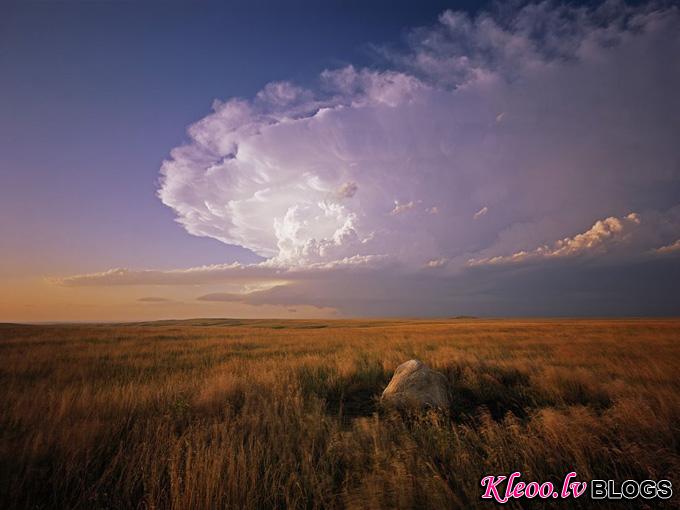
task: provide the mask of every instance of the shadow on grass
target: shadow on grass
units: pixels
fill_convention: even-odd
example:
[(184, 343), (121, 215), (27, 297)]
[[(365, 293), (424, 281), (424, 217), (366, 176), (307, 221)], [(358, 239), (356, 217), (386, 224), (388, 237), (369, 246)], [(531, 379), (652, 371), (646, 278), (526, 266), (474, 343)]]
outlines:
[[(563, 408), (574, 405), (586, 406), (599, 412), (611, 407), (612, 401), (606, 394), (579, 381), (577, 377), (566, 379), (554, 379), (549, 391), (542, 385), (537, 384), (534, 374), (515, 368), (487, 363), (464, 363), (437, 368), (447, 378), (451, 399), (448, 415), (452, 421), (476, 424), (482, 416), (489, 416), (499, 423), (509, 414), (519, 419), (528, 419), (535, 410), (547, 407)], [(392, 371), (384, 369), (381, 361), (364, 356), (357, 359), (355, 371), (343, 375), (333, 366), (320, 365), (316, 366), (306, 365), (298, 368), (297, 377), (303, 394), (306, 398), (315, 397), (323, 400), (326, 413), (345, 422), (354, 418), (371, 416), (375, 413), (384, 414), (379, 402), (379, 397), (393, 375)]]
[(500, 366), (480, 364), (479, 366), (457, 365), (447, 367), (442, 370), (449, 383), (451, 395), (451, 415), (454, 420), (464, 420), (477, 417), (486, 412), (496, 421), (500, 421), (509, 413), (521, 418), (527, 417), (531, 409), (537, 406), (537, 402), (530, 386), (530, 379), (529, 375), (516, 369), (505, 368)]
[(370, 416), (377, 411), (379, 396), (391, 377), (391, 372), (385, 370), (380, 361), (363, 356), (357, 360), (355, 371), (349, 374), (340, 374), (335, 367), (323, 366), (303, 366), (298, 371), (298, 378), (302, 392), (306, 397), (313, 396), (324, 400), (326, 413), (344, 420), (365, 416)]
[(533, 374), (514, 368), (491, 364), (480, 363), (453, 365), (441, 369), (448, 381), (452, 400), (450, 414), (455, 421), (477, 420), (481, 416), (487, 414), (496, 421), (502, 421), (509, 413), (520, 419), (528, 418), (536, 409), (548, 407), (562, 408), (574, 405), (586, 406), (598, 412), (605, 410), (613, 404), (609, 396), (599, 388), (591, 386), (577, 377), (559, 378), (553, 379), (548, 387), (544, 384), (537, 384), (537, 379), (541, 379), (541, 374)]

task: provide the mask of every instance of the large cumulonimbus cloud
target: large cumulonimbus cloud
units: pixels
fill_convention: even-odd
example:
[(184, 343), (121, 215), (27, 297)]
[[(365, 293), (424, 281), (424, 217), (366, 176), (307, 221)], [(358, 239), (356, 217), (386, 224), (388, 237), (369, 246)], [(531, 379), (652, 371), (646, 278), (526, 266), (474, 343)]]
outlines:
[[(446, 11), (435, 26), (413, 30), (401, 49), (380, 48), (381, 69), (341, 68), (320, 73), (317, 87), (308, 89), (284, 81), (269, 84), (253, 98), (215, 101), (213, 112), (188, 128), (189, 143), (174, 149), (163, 165), (159, 196), (189, 233), (249, 248), (268, 260), (249, 266), (229, 265), (174, 272), (109, 272), (66, 279), (68, 285), (146, 281), (245, 278), (276, 280), (277, 284), (244, 300), (282, 304), (310, 302), (360, 313), (444, 313), (457, 303), (466, 303), (458, 310), (531, 313), (550, 300), (535, 289), (545, 282), (566, 287), (581, 281), (578, 303), (584, 303), (584, 292), (597, 292), (596, 279), (612, 280), (625, 260), (639, 265), (652, 283), (661, 265), (678, 277), (677, 264), (667, 261), (676, 256), (680, 230), (680, 17), (678, 7), (656, 4), (633, 8), (613, 1), (596, 8), (565, 6), (547, 2), (472, 16)], [(513, 295), (529, 288), (537, 297), (522, 309)], [(553, 276), (527, 277), (526, 266), (542, 267)], [(633, 284), (617, 292), (643, 292)], [(626, 306), (613, 311), (638, 310), (632, 300)]]
[[(161, 200), (177, 212), (179, 222), (190, 232), (248, 248), (281, 266), (298, 267), (355, 257), (382, 256), (412, 268), (451, 264), (454, 268), (469, 260), (508, 255), (585, 231), (597, 220), (638, 212), (644, 225), (645, 210), (666, 211), (678, 203), (680, 111), (680, 17), (676, 7), (631, 8), (612, 2), (593, 10), (542, 3), (509, 13), (474, 17), (446, 11), (435, 27), (413, 31), (407, 51), (383, 51), (392, 68), (383, 70), (344, 68), (321, 73), (318, 88), (310, 91), (286, 82), (270, 83), (253, 100), (233, 99), (215, 102), (213, 113), (189, 127), (190, 143), (174, 149), (162, 168)], [(675, 239), (657, 239), (666, 245)]]

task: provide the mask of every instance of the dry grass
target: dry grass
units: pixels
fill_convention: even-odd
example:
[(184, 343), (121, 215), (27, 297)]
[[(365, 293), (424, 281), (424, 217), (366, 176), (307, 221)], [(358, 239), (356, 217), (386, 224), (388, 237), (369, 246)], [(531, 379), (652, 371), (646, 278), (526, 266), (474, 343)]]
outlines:
[[(680, 484), (680, 320), (589, 321), (303, 321), (206, 321), (107, 326), (0, 326), (0, 508), (466, 508), (483, 507), (479, 482), (483, 475), (521, 471), (528, 480), (559, 481), (568, 471), (577, 470), (580, 479), (667, 479)], [(377, 414), (375, 400), (398, 364), (415, 356), (446, 374), (455, 396), (450, 419), (432, 414), (408, 420)], [(588, 506), (586, 496), (563, 506)], [(675, 496), (665, 507), (677, 505)]]

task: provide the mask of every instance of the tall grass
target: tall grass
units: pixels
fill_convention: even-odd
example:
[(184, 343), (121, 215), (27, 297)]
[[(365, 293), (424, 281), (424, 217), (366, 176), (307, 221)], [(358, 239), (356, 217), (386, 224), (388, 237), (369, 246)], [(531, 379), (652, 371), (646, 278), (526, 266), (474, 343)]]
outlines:
[[(680, 321), (493, 321), (471, 320), (431, 321), (216, 321), (106, 326), (0, 326), (0, 508), (176, 508), (482, 508), (480, 480), (486, 474), (506, 474), (519, 469), (525, 479), (559, 482), (568, 471), (576, 471), (581, 479), (668, 479), (680, 485)], [(447, 375), (454, 396), (450, 416), (429, 414), (406, 418), (381, 413), (376, 400), (398, 364), (415, 356)], [(583, 508), (592, 502), (583, 496), (564, 505)], [(677, 508), (676, 497), (663, 505)]]

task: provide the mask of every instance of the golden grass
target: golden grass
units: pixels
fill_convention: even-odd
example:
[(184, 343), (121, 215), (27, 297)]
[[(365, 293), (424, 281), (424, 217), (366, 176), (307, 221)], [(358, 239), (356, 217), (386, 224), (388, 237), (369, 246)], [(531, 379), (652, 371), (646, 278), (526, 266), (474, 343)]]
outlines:
[[(471, 320), (444, 321), (241, 321), (211, 320), (122, 325), (0, 326), (0, 508), (17, 508), (469, 508), (482, 507), (480, 480), (485, 474), (506, 474), (519, 469), (525, 479), (558, 482), (573, 469), (581, 479), (670, 479), (677, 487), (680, 480), (680, 320)], [(416, 356), (448, 376), (455, 399), (450, 418), (432, 414), (406, 420), (377, 412), (376, 400), (398, 364)], [(591, 501), (586, 496), (563, 504), (570, 507), (587, 506)], [(677, 507), (675, 497), (664, 504)]]

